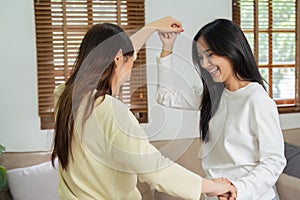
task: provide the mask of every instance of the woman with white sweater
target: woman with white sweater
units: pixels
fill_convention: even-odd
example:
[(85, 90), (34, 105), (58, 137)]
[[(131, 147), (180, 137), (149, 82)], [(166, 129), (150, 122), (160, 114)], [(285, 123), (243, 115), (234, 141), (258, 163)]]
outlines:
[[(201, 77), (202, 83), (197, 86), (181, 89), (177, 86), (178, 80), (171, 77), (177, 77), (173, 68), (172, 57), (173, 46), (176, 39), (176, 33), (160, 33), (160, 38), (163, 44), (163, 48), (158, 63), (158, 79), (157, 102), (165, 106), (182, 109), (200, 110), (200, 137), (202, 141), (200, 158), (202, 162), (202, 166), (208, 178), (225, 177), (237, 188), (237, 200), (272, 200), (276, 198), (273, 188), (286, 163), (284, 155), (284, 145), (276, 103), (271, 99), (266, 91), (253, 54), (249, 45), (241, 29), (230, 20), (218, 19), (201, 28), (194, 38), (192, 48), (193, 64)], [(220, 200), (226, 197), (219, 196)], [(212, 198), (207, 197), (207, 199), (216, 199), (216, 197)]]

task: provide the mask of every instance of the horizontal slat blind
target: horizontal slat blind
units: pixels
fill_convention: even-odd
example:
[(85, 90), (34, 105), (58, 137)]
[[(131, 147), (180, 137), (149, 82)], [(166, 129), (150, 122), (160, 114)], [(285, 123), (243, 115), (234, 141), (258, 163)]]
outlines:
[(283, 112), (299, 112), (299, 74), (299, 49), (299, 18), (299, 6), (296, 0), (233, 0), (233, 21), (240, 25), (246, 36), (257, 60), (261, 74), (268, 83), (267, 88), (270, 95), (276, 102), (279, 108)]
[[(94, 24), (107, 22), (117, 24), (126, 30), (137, 29), (143, 27), (145, 23), (144, 6), (144, 0), (106, 0), (102, 1), (98, 0), (34, 0), (36, 32), (38, 85), (39, 113), (41, 120), (41, 129), (51, 129), (54, 127), (53, 102), (53, 94), (55, 87), (69, 78), (77, 54), (78, 48), (87, 30)], [(146, 77), (146, 71), (145, 67), (146, 59), (146, 53), (144, 49), (139, 52), (137, 61), (133, 65), (143, 67), (134, 68), (134, 72), (131, 79), (121, 88), (119, 96), (123, 101), (134, 113), (140, 122), (147, 122), (147, 96)], [(138, 86), (142, 86), (137, 89), (133, 95), (129, 93)]]

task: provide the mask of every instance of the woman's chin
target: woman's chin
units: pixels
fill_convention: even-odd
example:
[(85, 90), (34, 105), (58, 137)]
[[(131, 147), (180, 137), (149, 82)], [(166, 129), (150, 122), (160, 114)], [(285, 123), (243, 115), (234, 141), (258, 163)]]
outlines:
[(218, 76), (219, 77), (213, 77), (213, 81), (217, 83), (223, 82), (222, 78)]

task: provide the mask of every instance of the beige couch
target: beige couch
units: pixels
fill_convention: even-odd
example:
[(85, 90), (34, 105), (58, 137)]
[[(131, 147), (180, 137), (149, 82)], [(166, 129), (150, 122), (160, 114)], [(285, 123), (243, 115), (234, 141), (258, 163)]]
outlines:
[[(180, 139), (172, 142), (170, 149), (173, 153), (177, 151), (182, 151), (182, 144), (190, 143), (189, 148), (184, 151), (182, 155), (175, 161), (183, 166), (202, 176), (205, 176), (201, 168), (201, 164), (198, 158), (198, 152), (200, 148), (200, 143), (198, 139)], [(11, 169), (29, 166), (45, 162), (50, 159), (50, 152), (22, 152), (16, 153), (6, 152), (0, 156), (0, 164), (8, 169)], [(278, 194), (281, 200), (298, 200), (300, 192), (300, 179), (290, 176), (286, 174), (282, 174), (276, 184)], [(179, 198), (172, 197), (166, 194), (150, 189), (149, 185), (145, 183), (139, 183), (138, 187), (143, 197), (143, 200), (179, 200)], [(285, 141), (294, 144), (300, 145), (300, 129), (292, 129), (290, 130), (284, 130), (284, 137)], [(7, 188), (0, 192), (0, 200), (8, 200), (12, 199), (12, 198), (9, 192), (9, 188)], [(172, 141), (155, 141), (151, 143), (159, 149), (168, 145)]]

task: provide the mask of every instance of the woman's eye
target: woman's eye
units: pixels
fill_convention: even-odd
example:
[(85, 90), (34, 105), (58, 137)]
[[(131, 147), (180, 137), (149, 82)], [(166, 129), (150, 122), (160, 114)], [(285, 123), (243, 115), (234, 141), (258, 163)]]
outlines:
[(209, 52), (208, 57), (211, 57), (215, 54), (211, 53), (210, 53)]

